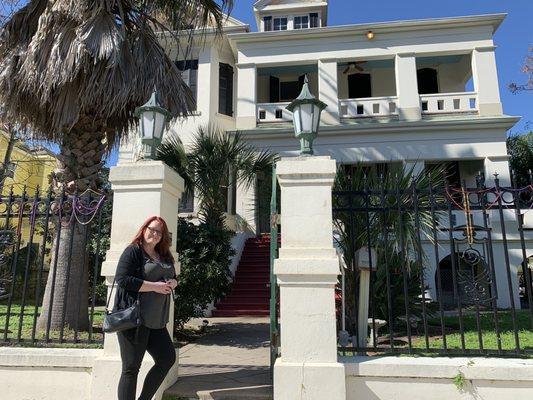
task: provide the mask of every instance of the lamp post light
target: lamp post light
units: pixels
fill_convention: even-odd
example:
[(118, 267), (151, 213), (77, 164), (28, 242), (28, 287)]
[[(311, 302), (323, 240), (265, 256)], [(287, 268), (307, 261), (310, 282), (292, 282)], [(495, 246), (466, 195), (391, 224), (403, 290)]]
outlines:
[(300, 155), (313, 155), (313, 140), (317, 137), (320, 123), (321, 112), (328, 106), (325, 103), (317, 99), (310, 91), (307, 75), (305, 75), (304, 82), (300, 95), (285, 108), (293, 113), (293, 122), (295, 135), (300, 141), (301, 146), (300, 151)]
[(156, 91), (154, 91), (147, 103), (135, 109), (135, 116), (140, 119), (140, 128), (141, 138), (144, 149), (143, 158), (155, 160), (156, 155), (156, 149), (161, 143), (164, 130), (168, 122), (171, 118), (170, 112), (162, 107), (157, 100)]

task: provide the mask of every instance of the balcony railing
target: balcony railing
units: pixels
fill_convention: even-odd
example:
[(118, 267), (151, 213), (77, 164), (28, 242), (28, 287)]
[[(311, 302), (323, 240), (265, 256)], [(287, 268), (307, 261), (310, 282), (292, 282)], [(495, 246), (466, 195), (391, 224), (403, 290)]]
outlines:
[(292, 122), (292, 113), (285, 109), (291, 102), (280, 102), (278, 103), (263, 103), (257, 104), (257, 119), (258, 123), (285, 122)]
[(477, 92), (463, 92), (461, 93), (448, 93), (426, 94), (420, 96), (422, 114), (460, 113), (474, 113), (478, 111), (477, 106)]
[(376, 97), (352, 99), (343, 99), (339, 100), (339, 110), (341, 118), (385, 117), (390, 116), (397, 115), (397, 97)]

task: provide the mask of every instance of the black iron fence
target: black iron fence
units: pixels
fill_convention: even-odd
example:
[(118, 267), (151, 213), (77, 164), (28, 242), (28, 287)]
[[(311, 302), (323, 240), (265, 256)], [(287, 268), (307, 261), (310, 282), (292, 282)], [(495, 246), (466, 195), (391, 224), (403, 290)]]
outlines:
[(81, 343), (98, 345), (103, 342), (102, 324), (106, 293), (106, 287), (100, 274), (102, 257), (108, 246), (111, 205), (104, 195), (90, 191), (75, 195), (47, 193), (35, 190), (30, 194), (25, 187), (18, 195), (13, 193), (0, 197), (0, 344), (40, 344)]
[(460, 186), (432, 182), (430, 175), (407, 179), (387, 179), (382, 175), (374, 179), (346, 175), (338, 179), (333, 196), (333, 206), (336, 242), (342, 254), (342, 280), (337, 298), (340, 354), (427, 353), (450, 355), (533, 355), (533, 185), (520, 188), (501, 186), (497, 175), (486, 183), (481, 175), (470, 188), (464, 181)]

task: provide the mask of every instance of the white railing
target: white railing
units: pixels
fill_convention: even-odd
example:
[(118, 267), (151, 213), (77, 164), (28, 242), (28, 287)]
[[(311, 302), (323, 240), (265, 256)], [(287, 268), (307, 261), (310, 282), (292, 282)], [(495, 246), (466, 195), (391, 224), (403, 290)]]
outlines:
[(461, 93), (449, 93), (425, 94), (420, 96), (422, 114), (458, 113), (473, 112), (477, 112), (477, 92), (463, 92)]
[(263, 103), (257, 104), (257, 119), (258, 123), (277, 122), (292, 122), (292, 113), (285, 109), (291, 102), (280, 102), (278, 103)]
[(397, 97), (376, 97), (352, 99), (343, 99), (339, 100), (339, 112), (341, 118), (351, 118), (374, 117), (384, 117), (393, 115), (397, 115)]

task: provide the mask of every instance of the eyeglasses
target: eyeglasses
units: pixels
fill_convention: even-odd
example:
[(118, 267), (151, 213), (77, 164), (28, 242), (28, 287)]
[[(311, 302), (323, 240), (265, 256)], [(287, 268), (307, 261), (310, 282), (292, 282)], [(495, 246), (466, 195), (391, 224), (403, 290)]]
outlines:
[(153, 235), (162, 236), (162, 232), (149, 226), (147, 226), (147, 228)]

